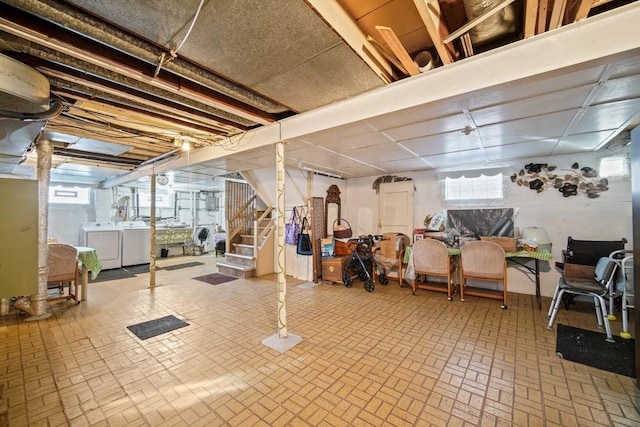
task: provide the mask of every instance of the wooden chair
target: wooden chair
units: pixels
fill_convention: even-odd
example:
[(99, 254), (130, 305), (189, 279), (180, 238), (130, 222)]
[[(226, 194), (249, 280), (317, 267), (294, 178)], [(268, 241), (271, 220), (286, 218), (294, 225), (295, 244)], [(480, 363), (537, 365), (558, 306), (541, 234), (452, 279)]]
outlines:
[[(47, 261), (48, 269), (48, 289), (56, 290), (58, 294), (50, 295), (47, 299), (47, 301), (67, 300), (72, 299), (78, 303), (80, 302), (78, 295), (79, 284), (78, 275), (79, 273), (77, 255), (77, 251), (72, 245), (55, 243), (48, 245), (48, 257)], [(67, 286), (66, 292), (65, 285)]]
[(410, 237), (401, 233), (385, 233), (372, 250), (379, 269), (384, 273), (374, 272), (376, 281), (378, 281), (382, 284), (386, 284), (379, 280), (379, 277), (384, 275), (383, 281), (388, 283), (389, 273), (397, 273), (398, 281), (401, 287), (403, 285), (402, 268), (402, 259), (406, 247), (410, 246)]
[[(495, 243), (486, 241), (471, 241), (461, 247), (460, 263), (461, 277), (460, 291), (461, 301), (464, 301), (465, 294), (503, 300), (501, 308), (507, 309), (507, 266), (504, 249), (499, 245)], [(502, 293), (480, 288), (468, 288), (468, 279), (483, 281), (497, 282), (502, 284)]]
[[(415, 296), (417, 288), (434, 291), (447, 292), (449, 301), (452, 301), (452, 294), (454, 290), (455, 266), (448, 254), (446, 245), (440, 241), (432, 239), (422, 239), (414, 243), (413, 248), (413, 261), (416, 278), (413, 282), (413, 293)], [(446, 278), (446, 284), (441, 284), (427, 279), (432, 276)], [(423, 280), (419, 281), (421, 275)]]

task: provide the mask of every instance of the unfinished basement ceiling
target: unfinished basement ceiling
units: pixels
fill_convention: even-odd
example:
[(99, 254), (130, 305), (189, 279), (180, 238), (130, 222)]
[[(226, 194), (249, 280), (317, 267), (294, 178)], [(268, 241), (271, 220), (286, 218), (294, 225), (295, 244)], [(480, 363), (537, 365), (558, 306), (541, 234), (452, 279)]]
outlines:
[[(497, 19), (514, 24), (506, 30), (493, 31), (489, 41), (463, 41), (468, 33), (454, 34), (475, 20), (465, 13), (465, 3), (480, 4), (475, 0), (337, 0), (283, 0), (263, 1), (203, 0), (113, 1), (83, 0), (0, 0), (0, 52), (38, 71), (50, 81), (52, 98), (62, 100), (66, 108), (60, 116), (47, 122), (43, 135), (54, 142), (52, 181), (75, 183), (122, 182), (170, 167), (177, 158), (185, 182), (211, 181), (212, 177), (269, 166), (275, 161), (270, 145), (279, 140), (290, 123), (299, 123), (307, 130), (294, 132), (288, 140), (287, 164), (293, 167), (304, 161), (339, 170), (345, 178), (440, 167), (451, 162), (474, 162), (564, 152), (570, 139), (576, 152), (602, 146), (634, 121), (638, 66), (633, 62), (626, 70), (611, 74), (598, 64), (579, 81), (567, 82), (555, 97), (539, 84), (536, 91), (512, 90), (512, 86), (429, 100), (433, 87), (455, 91), (462, 82), (445, 77), (454, 69), (469, 69), (473, 61), (506, 49), (520, 49), (557, 26), (562, 30), (582, 27), (573, 21), (600, 14), (602, 7), (618, 8), (628, 1), (589, 3), (578, 0), (548, 1), (549, 12), (542, 15), (542, 5), (532, 9), (530, 0), (496, 1)], [(5, 119), (2, 126), (9, 131), (0, 141), (24, 152), (4, 158), (14, 174), (33, 177), (34, 155), (30, 156), (34, 135), (19, 138)], [(398, 48), (412, 58), (424, 51), (431, 53), (435, 69), (415, 76), (399, 61)], [(546, 112), (555, 126), (528, 138), (527, 150), (513, 130), (539, 129), (542, 104), (558, 104)], [(414, 100), (397, 103), (394, 91), (413, 79), (432, 82), (413, 94)], [(588, 109), (599, 124), (592, 129), (576, 127), (578, 115)], [(377, 116), (358, 120), (359, 112), (370, 110), (370, 101), (387, 105)], [(598, 85), (615, 93), (605, 100), (592, 95)], [(588, 145), (576, 141), (575, 128), (590, 133)], [(305, 120), (323, 112), (335, 118), (336, 122)], [(188, 155), (178, 153), (181, 142), (189, 142), (195, 149)], [(562, 6), (566, 11), (554, 25), (551, 15)], [(342, 105), (346, 102), (353, 118), (348, 125)], [(463, 140), (460, 132), (468, 126), (475, 130)], [(530, 141), (540, 141), (545, 150), (534, 150)], [(496, 73), (505, 70), (502, 61), (496, 60)], [(433, 22), (441, 30), (435, 33), (427, 28)], [(393, 32), (399, 43), (387, 38)], [(490, 81), (478, 83), (490, 88)]]

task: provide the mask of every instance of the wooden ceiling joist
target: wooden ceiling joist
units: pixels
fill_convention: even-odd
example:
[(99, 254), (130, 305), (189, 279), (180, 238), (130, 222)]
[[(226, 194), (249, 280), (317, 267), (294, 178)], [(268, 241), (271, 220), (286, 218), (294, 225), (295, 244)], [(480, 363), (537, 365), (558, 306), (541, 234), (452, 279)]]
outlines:
[(420, 74), (420, 71), (409, 55), (392, 29), (388, 27), (376, 25), (376, 28), (385, 42), (404, 67), (408, 73), (412, 76)]
[(524, 38), (528, 38), (534, 36), (536, 33), (537, 16), (538, 14), (539, 0), (525, 0), (524, 21)]
[(442, 16), (439, 4), (437, 0), (413, 0), (422, 20), (426, 27), (429, 35), (443, 64), (449, 64), (454, 62), (454, 55), (452, 52), (453, 47), (449, 47), (443, 42), (443, 38), (448, 36), (448, 30), (442, 19)]

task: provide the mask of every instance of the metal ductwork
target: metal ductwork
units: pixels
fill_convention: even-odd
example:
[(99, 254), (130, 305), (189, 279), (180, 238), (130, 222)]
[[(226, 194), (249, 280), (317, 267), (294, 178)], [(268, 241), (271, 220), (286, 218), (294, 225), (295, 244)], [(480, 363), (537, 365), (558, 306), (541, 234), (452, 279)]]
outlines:
[(29, 146), (33, 143), (42, 129), (42, 122), (32, 120), (45, 120), (52, 114), (59, 114), (62, 109), (62, 104), (57, 104), (54, 110), (49, 110), (49, 82), (44, 76), (35, 70), (0, 53), (0, 120), (2, 120), (2, 127), (0, 135), (0, 173), (15, 174), (16, 170)]
[[(480, 44), (500, 38), (517, 30), (517, 12), (513, 3), (506, 6), (494, 14), (472, 28), (469, 32), (470, 37), (473, 44)], [(498, 2), (504, 0), (463, 0), (465, 11), (468, 21), (471, 21), (484, 13)]]

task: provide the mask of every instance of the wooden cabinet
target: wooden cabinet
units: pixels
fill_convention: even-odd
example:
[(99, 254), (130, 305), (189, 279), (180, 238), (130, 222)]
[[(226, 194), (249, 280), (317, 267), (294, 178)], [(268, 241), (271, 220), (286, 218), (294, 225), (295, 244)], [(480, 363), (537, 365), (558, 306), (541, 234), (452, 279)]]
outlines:
[(38, 182), (34, 180), (10, 179), (0, 179), (0, 193), (3, 199), (2, 209), (0, 215), (0, 298), (8, 298), (17, 296), (37, 294), (38, 287)]
[(346, 264), (350, 256), (334, 256), (336, 257), (322, 258), (322, 281), (337, 282), (342, 283), (343, 277), (343, 272)]

